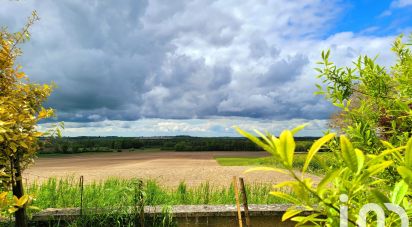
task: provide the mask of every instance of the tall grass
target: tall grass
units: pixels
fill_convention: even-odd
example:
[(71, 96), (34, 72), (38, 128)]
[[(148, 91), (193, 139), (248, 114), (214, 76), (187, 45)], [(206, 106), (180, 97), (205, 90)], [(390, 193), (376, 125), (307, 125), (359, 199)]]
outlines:
[[(163, 207), (161, 215), (145, 219), (145, 226), (176, 226), (175, 220), (172, 217), (170, 210), (170, 205), (221, 204), (235, 204), (234, 190), (233, 185), (226, 187), (219, 187), (213, 186), (207, 182), (195, 187), (190, 187), (184, 182), (180, 182), (177, 187), (163, 187), (153, 180), (148, 180), (139, 186), (139, 179), (128, 179), (110, 178), (106, 180), (92, 182), (83, 186), (83, 200), (81, 206), (81, 189), (79, 180), (73, 177), (67, 177), (62, 179), (50, 178), (40, 183), (35, 182), (26, 186), (26, 193), (31, 194), (35, 199), (31, 205), (37, 207), (41, 210), (47, 208), (66, 208), (81, 207), (84, 214), (77, 219), (68, 221), (51, 220), (47, 223), (42, 223), (48, 226), (140, 226), (139, 209), (142, 209), (142, 205), (159, 205)], [(248, 184), (246, 188), (249, 204), (270, 204), (283, 203), (285, 202), (268, 194), (272, 188), (270, 184)], [(143, 201), (136, 198), (143, 195)], [(10, 221), (9, 226), (13, 226)]]
[[(185, 182), (181, 182), (176, 188), (165, 187), (161, 186), (154, 180), (149, 180), (144, 182), (143, 186), (144, 200), (145, 205), (183, 205), (206, 204), (235, 204), (234, 191), (233, 186), (225, 187), (219, 187), (213, 186), (207, 182), (195, 187), (188, 187)], [(111, 178), (101, 181), (96, 181), (84, 185), (83, 194), (83, 208), (89, 208), (120, 207), (135, 205), (135, 189), (137, 186), (137, 179), (128, 179)], [(43, 209), (52, 207), (55, 208), (80, 207), (80, 190), (79, 181), (73, 177), (68, 177), (62, 179), (50, 178), (40, 184), (35, 182), (27, 186), (26, 191), (36, 198), (32, 205)], [(282, 203), (284, 202), (268, 194), (271, 190), (271, 185), (267, 184), (247, 184), (246, 189), (249, 203), (254, 204), (267, 204)]]

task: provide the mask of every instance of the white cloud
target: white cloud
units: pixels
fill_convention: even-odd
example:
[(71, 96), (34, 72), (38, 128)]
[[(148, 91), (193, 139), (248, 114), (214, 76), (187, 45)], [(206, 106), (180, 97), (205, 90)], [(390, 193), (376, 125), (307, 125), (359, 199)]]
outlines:
[(388, 9), (382, 12), (379, 16), (380, 17), (384, 17), (392, 15), (392, 12), (393, 10), (407, 7), (412, 6), (412, 0), (393, 0), (390, 5)]
[[(201, 119), (182, 120), (148, 119), (143, 119), (135, 121), (106, 121), (84, 123), (72, 122), (66, 122), (63, 132), (63, 136), (76, 136), (80, 135), (89, 136), (110, 136), (114, 135), (123, 136), (166, 136), (181, 135), (204, 136), (241, 136), (234, 130), (233, 126), (237, 126), (245, 130), (251, 131), (255, 129), (262, 131), (268, 131), (277, 135), (285, 129), (289, 129), (305, 123), (310, 123), (298, 136), (321, 136), (323, 131), (327, 124), (327, 120), (313, 120), (297, 119), (281, 121), (258, 120), (251, 118), (236, 118), (231, 117), (227, 118)], [(55, 126), (49, 122), (44, 124), (40, 124), (39, 129), (43, 131)]]
[(393, 2), (392, 0), (391, 7), (392, 8), (401, 8), (409, 6), (412, 6), (412, 0), (394, 0)]

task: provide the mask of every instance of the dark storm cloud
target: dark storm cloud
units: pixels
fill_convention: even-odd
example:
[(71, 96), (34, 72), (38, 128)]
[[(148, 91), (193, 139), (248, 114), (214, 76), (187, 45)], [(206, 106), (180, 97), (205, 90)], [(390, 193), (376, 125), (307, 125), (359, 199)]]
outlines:
[(226, 89), (231, 80), (231, 69), (222, 65), (207, 66), (203, 59), (194, 60), (186, 56), (181, 56), (177, 55), (169, 58), (168, 62), (164, 64), (164, 68), (148, 80), (146, 84), (151, 90), (143, 94), (143, 99), (145, 100), (145, 104), (141, 112), (143, 116), (167, 118), (176, 118), (180, 119), (189, 118), (200, 118), (209, 116), (218, 115), (216, 111), (216, 106), (222, 99), (226, 97)]
[[(47, 104), (57, 109), (58, 120), (84, 122), (94, 122), (106, 120), (135, 120), (141, 118), (173, 118), (177, 119), (204, 118), (219, 116), (240, 116), (258, 118), (281, 119), (301, 118), (308, 119), (326, 117), (330, 111), (329, 106), (319, 98), (312, 96), (312, 85), (305, 82), (303, 70), (308, 67), (309, 61), (305, 53), (283, 54), (282, 45), (274, 43), (277, 36), (284, 37), (296, 33), (301, 36), (312, 32), (307, 25), (323, 28), (315, 22), (322, 21), (315, 8), (288, 2), (285, 10), (298, 10), (303, 7), (314, 12), (312, 21), (296, 21), (293, 26), (272, 6), (265, 6), (263, 2), (247, 1), (239, 8), (234, 8), (227, 2), (203, 0), (195, 1), (79, 1), (68, 0), (64, 1), (47, 1), (7, 2), (0, 14), (1, 21), (7, 24), (13, 31), (24, 25), (24, 15), (29, 15), (31, 10), (37, 9), (42, 20), (33, 26), (31, 42), (24, 45), (25, 54), (21, 61), (32, 80), (42, 82), (54, 81), (58, 86)], [(268, 20), (262, 20), (254, 15), (246, 15), (253, 4), (258, 4)], [(315, 5), (323, 2), (314, 1)], [(256, 26), (256, 22), (263, 23)]]
[(290, 56), (285, 59), (274, 60), (272, 64), (269, 66), (268, 70), (260, 79), (260, 86), (272, 86), (281, 84), (286, 82), (295, 80), (297, 76), (301, 74), (303, 67), (307, 65), (309, 62), (307, 57), (302, 55), (298, 55), (294, 56)]
[[(264, 39), (259, 39), (252, 41), (249, 45), (250, 53), (250, 57), (254, 59), (256, 58), (260, 58), (266, 56), (266, 53), (267, 55), (269, 49), (268, 45)], [(276, 56), (276, 51), (275, 54), (274, 56)]]

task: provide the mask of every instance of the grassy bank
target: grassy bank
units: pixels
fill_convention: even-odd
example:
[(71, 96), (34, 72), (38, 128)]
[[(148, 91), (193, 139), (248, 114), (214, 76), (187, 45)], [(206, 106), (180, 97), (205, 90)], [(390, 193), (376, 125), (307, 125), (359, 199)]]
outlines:
[[(177, 188), (170, 188), (162, 187), (154, 181), (146, 181), (143, 185), (144, 201), (146, 205), (162, 205), (223, 204), (235, 204), (234, 193), (233, 187), (212, 187), (208, 182), (195, 187), (188, 187), (183, 181)], [(137, 185), (136, 180), (128, 180), (114, 178), (103, 181), (95, 182), (85, 185), (83, 191), (83, 207), (93, 208), (96, 207), (116, 207), (133, 206), (135, 199), (135, 194)], [(27, 193), (32, 194), (36, 199), (32, 205), (42, 209), (52, 207), (60, 208), (67, 207), (79, 207), (81, 191), (78, 180), (70, 177), (65, 179), (59, 179), (51, 178), (41, 184), (31, 184), (27, 187)], [(271, 184), (253, 184), (247, 186), (248, 201), (252, 204), (267, 204), (282, 203), (284, 202), (268, 194), (271, 189)]]
[[(269, 157), (217, 157), (215, 158), (218, 163), (223, 166), (265, 166), (278, 167), (282, 167), (278, 160), (271, 156)], [(333, 154), (329, 152), (325, 152), (323, 153), (318, 153), (314, 158), (309, 166), (308, 171), (315, 174), (322, 174), (324, 167), (333, 166), (335, 158)], [(306, 153), (297, 153), (294, 158), (294, 167), (297, 169), (301, 169), (303, 166), (306, 159)]]

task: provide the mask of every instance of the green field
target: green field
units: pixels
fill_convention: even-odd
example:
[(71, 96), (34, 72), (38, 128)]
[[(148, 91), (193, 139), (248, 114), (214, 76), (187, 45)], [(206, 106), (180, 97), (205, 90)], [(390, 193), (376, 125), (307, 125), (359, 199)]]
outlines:
[[(215, 157), (216, 161), (223, 166), (261, 166), (278, 167), (282, 167), (278, 160), (271, 156), (269, 157)], [(316, 174), (321, 174), (323, 171), (323, 169), (328, 167), (333, 166), (335, 158), (333, 154), (329, 152), (323, 152), (317, 154), (312, 161), (308, 168), (308, 172)], [(297, 153), (294, 158), (294, 166), (296, 169), (300, 169), (303, 167), (306, 157), (306, 153)]]

